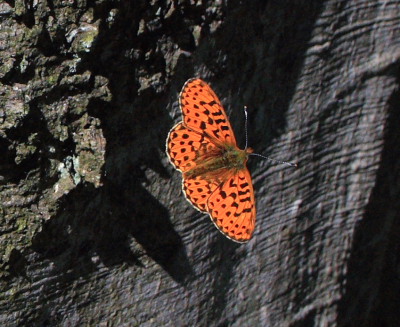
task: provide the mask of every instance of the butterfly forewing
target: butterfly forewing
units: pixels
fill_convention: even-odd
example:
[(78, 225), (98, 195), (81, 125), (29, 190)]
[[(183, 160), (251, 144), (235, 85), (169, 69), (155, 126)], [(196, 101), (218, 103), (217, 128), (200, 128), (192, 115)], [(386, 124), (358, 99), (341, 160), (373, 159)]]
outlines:
[(220, 141), (235, 145), (236, 145), (236, 140), (229, 121), (220, 101), (209, 85), (200, 79), (190, 79), (185, 84), (180, 94), (180, 106), (182, 111), (184, 124), (197, 132), (205, 134)]

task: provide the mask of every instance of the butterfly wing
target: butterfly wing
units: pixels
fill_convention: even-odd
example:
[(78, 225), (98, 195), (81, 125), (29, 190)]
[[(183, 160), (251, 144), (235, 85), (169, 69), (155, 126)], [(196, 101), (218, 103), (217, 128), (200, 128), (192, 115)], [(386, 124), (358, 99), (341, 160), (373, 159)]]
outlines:
[(230, 123), (223, 107), (217, 96), (208, 84), (202, 80), (194, 78), (196, 79), (189, 79), (183, 87), (179, 97), (180, 108), (181, 108), (183, 115), (183, 121), (186, 126), (199, 133), (208, 135), (212, 139), (216, 139), (222, 143), (226, 143), (236, 145), (236, 140)]
[(193, 178), (184, 178), (182, 182), (182, 188), (184, 192), (186, 198), (194, 207), (200, 211), (204, 212), (208, 212), (207, 206), (207, 202), (211, 194), (218, 188), (219, 184), (215, 182), (210, 182), (199, 177)]
[(247, 242), (252, 236), (255, 226), (256, 211), (254, 193), (251, 177), (247, 168), (236, 172), (227, 180), (214, 190), (208, 199), (207, 204), (207, 210), (212, 220), (218, 229), (226, 236), (232, 240), (241, 243)]
[(201, 151), (211, 151), (216, 148), (216, 145), (208, 138), (203, 134), (199, 133), (188, 128), (181, 122), (174, 126), (169, 133), (166, 143), (166, 152), (169, 158), (170, 162), (174, 165), (176, 169), (182, 172), (185, 172), (196, 167), (195, 159), (196, 159)]

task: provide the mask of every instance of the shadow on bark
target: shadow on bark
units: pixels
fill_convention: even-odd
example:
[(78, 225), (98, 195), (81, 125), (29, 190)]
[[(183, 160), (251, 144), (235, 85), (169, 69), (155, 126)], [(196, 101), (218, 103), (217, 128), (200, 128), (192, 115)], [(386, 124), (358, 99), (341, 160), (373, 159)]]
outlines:
[[(112, 29), (105, 24), (100, 26), (94, 49), (89, 55), (83, 54), (77, 72), (82, 73), (88, 70), (95, 75), (107, 76), (112, 98), (110, 103), (93, 98), (87, 107), (90, 115), (100, 119), (102, 132), (106, 140), (105, 161), (103, 169), (102, 186), (98, 188), (89, 183), (79, 184), (71, 191), (60, 199), (60, 208), (45, 225), (42, 232), (35, 236), (33, 249), (52, 261), (63, 271), (73, 269), (78, 275), (90, 272), (96, 266), (93, 262), (97, 257), (106, 267), (123, 263), (142, 266), (140, 258), (144, 255), (150, 256), (176, 281), (182, 283), (189, 279), (192, 272), (180, 237), (175, 231), (171, 223), (168, 211), (143, 185), (147, 183), (146, 171), (155, 172), (165, 179), (170, 176), (161, 163), (160, 149), (164, 152), (166, 135), (171, 123), (165, 108), (167, 103), (164, 90), (157, 90), (151, 85), (139, 93), (138, 74), (141, 69), (151, 75), (164, 69), (162, 57), (145, 59), (144, 54), (156, 46), (157, 35), (153, 35), (151, 39), (128, 35), (121, 35), (122, 25), (130, 24), (124, 28), (135, 30), (139, 19), (131, 19), (141, 11), (128, 6), (116, 17)], [(140, 51), (138, 59), (126, 55), (125, 51), (137, 47)], [(108, 8), (97, 8), (97, 15), (109, 15)], [(132, 237), (140, 246), (135, 245), (131, 241)]]
[[(400, 209), (399, 204), (400, 190), (399, 186), (400, 170), (399, 162), (400, 154), (400, 96), (398, 88), (390, 98), (389, 103), (387, 125), (385, 129), (384, 147), (382, 153), (381, 164), (377, 174), (376, 184), (373, 190), (365, 213), (356, 228), (355, 236), (349, 263), (347, 280), (343, 280), (345, 292), (343, 299), (339, 306), (338, 326), (364, 326), (368, 327), (381, 326), (400, 326), (399, 308), (400, 304), (400, 281), (398, 275), (398, 269), (400, 261)], [(400, 74), (398, 62), (387, 69), (384, 73), (388, 75), (396, 76), (398, 86)]]

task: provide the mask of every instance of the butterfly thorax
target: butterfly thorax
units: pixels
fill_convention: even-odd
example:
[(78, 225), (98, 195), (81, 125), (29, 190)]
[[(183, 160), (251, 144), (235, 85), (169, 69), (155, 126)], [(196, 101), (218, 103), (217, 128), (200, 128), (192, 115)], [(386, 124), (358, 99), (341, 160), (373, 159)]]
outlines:
[(191, 169), (185, 172), (185, 176), (189, 178), (193, 178), (200, 176), (207, 180), (215, 180), (224, 175), (223, 172), (227, 172), (238, 171), (244, 169), (249, 155), (253, 150), (249, 148), (242, 150), (234, 145), (224, 144), (222, 146), (205, 149), (200, 149), (197, 153), (195, 161), (196, 165)]

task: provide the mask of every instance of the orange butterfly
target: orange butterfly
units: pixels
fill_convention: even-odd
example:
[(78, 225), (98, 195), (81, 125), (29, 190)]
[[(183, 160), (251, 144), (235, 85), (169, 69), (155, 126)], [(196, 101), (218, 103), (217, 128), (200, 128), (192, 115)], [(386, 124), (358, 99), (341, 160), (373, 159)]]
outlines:
[(209, 85), (202, 80), (194, 78), (187, 81), (183, 87), (179, 97), (179, 101), (183, 116), (183, 121), (174, 126), (169, 133), (166, 143), (166, 151), (170, 161), (183, 175), (183, 191), (188, 201), (199, 211), (208, 213), (216, 226), (225, 236), (236, 242), (243, 243), (249, 241), (254, 231), (255, 226), (256, 210), (254, 193), (251, 176), (246, 166), (249, 154), (254, 151), (250, 148), (243, 150), (239, 149), (230, 123), (220, 101)]

